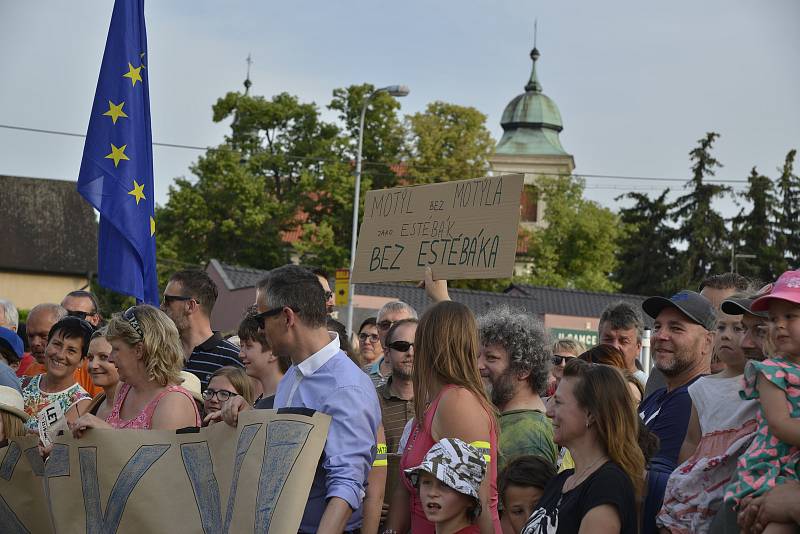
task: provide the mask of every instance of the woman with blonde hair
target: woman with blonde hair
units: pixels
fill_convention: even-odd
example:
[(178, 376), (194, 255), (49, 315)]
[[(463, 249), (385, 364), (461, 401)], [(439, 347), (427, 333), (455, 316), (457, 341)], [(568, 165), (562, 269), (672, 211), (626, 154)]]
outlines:
[(222, 409), (222, 405), (233, 396), (240, 395), (251, 405), (254, 403), (254, 397), (252, 384), (249, 377), (243, 368), (228, 366), (223, 366), (214, 372), (210, 377), (208, 386), (202, 393), (205, 413), (210, 413)]
[(193, 426), (199, 427), (201, 423), (196, 403), (190, 392), (178, 385), (182, 380), (180, 374), (184, 359), (183, 352), (177, 328), (165, 313), (157, 308), (147, 305), (138, 305), (114, 316), (108, 324), (106, 336), (112, 347), (111, 358), (118, 371), (122, 383), (116, 393), (111, 413), (103, 420), (91, 414), (82, 416), (70, 426), (74, 435), (79, 438), (87, 428), (147, 429), (170, 430)]
[(571, 338), (557, 339), (553, 344), (552, 355), (549, 381), (548, 379), (547, 398), (554, 394), (559, 382), (563, 376), (564, 368), (567, 362), (577, 357), (585, 351), (585, 346), (580, 342)]
[[(483, 534), (502, 532), (497, 509), (497, 427), (494, 408), (486, 395), (478, 368), (477, 359), (480, 347), (475, 317), (467, 307), (457, 302), (443, 301), (429, 308), (419, 322), (414, 341), (414, 369), (413, 374), (415, 425), (404, 449), (400, 464), (400, 471), (419, 465), (429, 449), (443, 438), (457, 438), (481, 450), (488, 464), (488, 473), (479, 489), (481, 511), (477, 522)], [(411, 531), (417, 534), (433, 534), (436, 526), (425, 517), (417, 491), (402, 475), (392, 498), (386, 531), (406, 532)]]
[(559, 474), (548, 483), (538, 504), (538, 508), (531, 516), (522, 532), (528, 534), (593, 532), (632, 534), (638, 533), (637, 502), (642, 492), (644, 483), (645, 461), (637, 440), (639, 420), (631, 401), (626, 382), (619, 370), (609, 366), (588, 363), (579, 359), (568, 362), (556, 393), (548, 406), (548, 415), (553, 421), (555, 442), (569, 448), (575, 463), (575, 469), (568, 469)]

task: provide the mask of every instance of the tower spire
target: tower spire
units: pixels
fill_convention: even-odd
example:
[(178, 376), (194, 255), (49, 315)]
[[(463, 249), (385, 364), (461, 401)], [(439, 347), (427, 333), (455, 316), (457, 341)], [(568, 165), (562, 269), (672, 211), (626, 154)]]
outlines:
[(252, 62), (250, 52), (246, 58), (247, 66), (247, 71), (246, 78), (244, 82), (245, 92), (244, 94), (247, 95), (252, 84), (250, 77), (250, 69)]
[(538, 20), (535, 19), (534, 26), (534, 46), (530, 53), (530, 56), (533, 62), (532, 70), (529, 82), (525, 85), (525, 90), (540, 93), (542, 92), (542, 87), (538, 80), (536, 69), (536, 63), (540, 55), (540, 54), (536, 46), (538, 29)]

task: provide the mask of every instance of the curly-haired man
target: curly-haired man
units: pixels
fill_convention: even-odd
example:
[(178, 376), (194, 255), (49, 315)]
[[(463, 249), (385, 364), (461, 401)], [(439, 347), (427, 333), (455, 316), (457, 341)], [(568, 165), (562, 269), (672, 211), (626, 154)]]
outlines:
[(546, 391), (551, 355), (550, 344), (541, 322), (529, 314), (500, 307), (491, 310), (478, 318), (481, 349), (479, 356), (479, 368), (485, 385), (500, 413), (500, 467), (520, 455), (539, 455), (555, 464), (558, 452), (553, 440), (552, 424), (545, 414), (546, 408), (541, 396)]

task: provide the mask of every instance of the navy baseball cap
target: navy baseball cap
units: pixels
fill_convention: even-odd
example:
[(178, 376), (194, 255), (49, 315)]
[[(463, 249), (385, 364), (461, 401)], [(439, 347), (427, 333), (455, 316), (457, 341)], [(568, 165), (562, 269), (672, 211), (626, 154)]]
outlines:
[(671, 307), (675, 308), (693, 322), (703, 327), (709, 331), (713, 331), (716, 324), (716, 316), (715, 311), (710, 301), (698, 293), (688, 290), (683, 290), (668, 298), (657, 296), (647, 298), (642, 304), (642, 308), (651, 318), (656, 319), (657, 317), (664, 308)]
[(24, 351), (24, 347), (22, 339), (13, 331), (4, 327), (0, 327), (0, 342), (6, 345), (16, 354), (18, 358), (22, 358)]

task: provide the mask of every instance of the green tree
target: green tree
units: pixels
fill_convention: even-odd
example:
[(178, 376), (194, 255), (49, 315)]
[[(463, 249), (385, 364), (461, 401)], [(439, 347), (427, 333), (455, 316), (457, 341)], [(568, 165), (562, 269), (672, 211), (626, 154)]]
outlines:
[(772, 213), (777, 201), (772, 180), (760, 174), (754, 166), (748, 178), (748, 188), (739, 194), (750, 206), (748, 212), (743, 208), (733, 220), (735, 253), (752, 254), (757, 258), (750, 258), (737, 262), (737, 269), (739, 273), (754, 279), (764, 281), (774, 280), (785, 268), (782, 250), (776, 247), (777, 235)]
[(528, 237), (528, 252), (532, 262), (529, 275), (521, 277), (520, 282), (536, 285), (602, 291), (616, 291), (620, 285), (613, 280), (611, 275), (617, 267), (615, 252), (619, 241), (623, 235), (623, 228), (617, 216), (612, 212), (593, 201), (583, 199), (584, 183), (582, 179), (569, 176), (542, 176), (537, 179), (537, 190), (546, 204), (545, 215), (546, 227), (533, 230)]
[[(362, 181), (367, 177), (375, 188), (393, 187), (397, 184), (396, 165), (401, 161), (405, 131), (398, 115), (400, 102), (386, 92), (376, 93), (369, 103), (365, 115), (365, 127), (362, 150)], [(360, 116), (365, 99), (374, 92), (375, 87), (369, 83), (335, 89), (328, 108), (338, 112), (338, 117), (346, 137), (345, 148), (345, 156), (352, 161), (356, 161)]]
[(712, 145), (720, 135), (714, 132), (709, 132), (690, 153), (692, 164), (692, 177), (687, 184), (693, 190), (675, 200), (675, 207), (672, 217), (678, 224), (677, 237), (687, 248), (679, 254), (677, 263), (681, 268), (673, 285), (681, 288), (694, 287), (711, 273), (727, 271), (726, 258), (729, 254), (726, 237), (728, 234), (723, 217), (713, 209), (712, 203), (717, 198), (731, 191), (729, 187), (705, 182), (707, 178), (715, 175), (715, 169), (722, 166), (711, 154)]
[(458, 180), (485, 176), (489, 168), (488, 159), (494, 151), (495, 142), (486, 127), (486, 115), (471, 107), (467, 107), (441, 102), (433, 102), (427, 106), (426, 111), (408, 116), (406, 120), (407, 131), (406, 154), (409, 174), (412, 182), (416, 184)]
[(667, 200), (670, 190), (666, 189), (657, 199), (650, 199), (646, 194), (630, 192), (623, 197), (636, 201), (634, 205), (620, 210), (619, 215), (625, 231), (619, 243), (618, 264), (614, 277), (622, 292), (643, 295), (670, 294), (674, 288), (671, 286), (674, 276), (676, 252), (674, 245), (676, 230), (667, 224), (672, 206)]
[(778, 238), (775, 246), (785, 258), (786, 262), (793, 267), (797, 267), (800, 262), (800, 180), (794, 172), (794, 161), (798, 150), (792, 149), (787, 154), (777, 182), (779, 201), (774, 214), (776, 222)]

